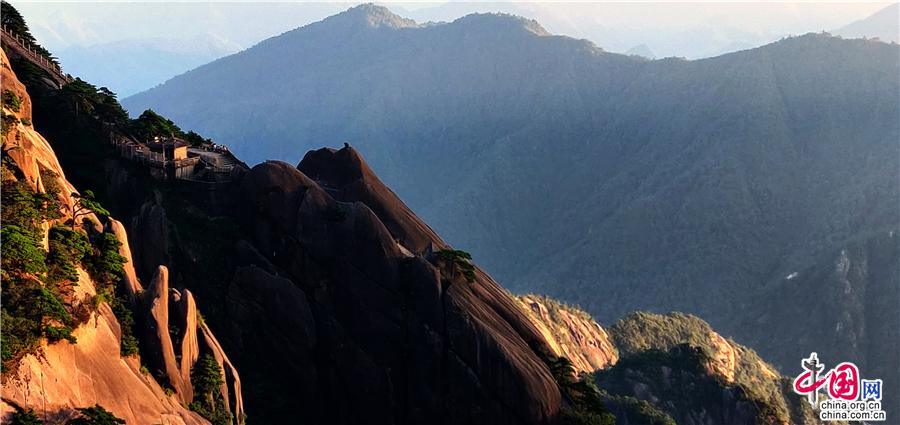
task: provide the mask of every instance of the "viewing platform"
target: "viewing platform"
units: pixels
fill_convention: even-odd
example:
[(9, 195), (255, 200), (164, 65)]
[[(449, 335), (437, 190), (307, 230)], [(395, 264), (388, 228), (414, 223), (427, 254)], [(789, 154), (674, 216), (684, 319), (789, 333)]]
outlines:
[(147, 142), (142, 142), (123, 134), (111, 133), (110, 140), (122, 158), (148, 167), (155, 178), (162, 180), (184, 180), (214, 182), (226, 182), (231, 180), (230, 174), (240, 163), (223, 147), (216, 144), (208, 147), (198, 146), (191, 146), (188, 142), (176, 137), (157, 137)]

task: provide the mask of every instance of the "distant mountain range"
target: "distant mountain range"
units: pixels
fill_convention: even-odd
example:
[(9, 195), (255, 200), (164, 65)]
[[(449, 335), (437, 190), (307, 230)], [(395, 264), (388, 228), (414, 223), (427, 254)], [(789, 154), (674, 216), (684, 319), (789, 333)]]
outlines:
[(894, 3), (868, 17), (857, 21), (835, 30), (831, 33), (847, 38), (877, 38), (883, 41), (890, 42), (896, 42), (900, 41), (900, 3)]
[[(148, 89), (190, 69), (250, 46), (266, 38), (339, 12), (343, 6), (338, 3), (176, 3), (161, 10), (150, 4), (108, 4), (102, 7), (85, 4), (57, 4), (51, 9), (45, 5), (25, 2), (20, 5), (27, 13), (37, 36), (67, 64), (67, 71), (108, 87), (124, 97)], [(420, 22), (447, 21), (475, 12), (501, 12), (536, 19), (552, 33), (590, 40), (607, 50), (651, 58), (674, 56), (693, 58), (709, 57), (760, 46), (792, 33), (821, 30), (835, 27), (830, 5), (805, 4), (790, 8), (776, 5), (714, 5), (688, 21), (673, 16), (674, 25), (658, 25), (649, 12), (662, 17), (686, 12), (678, 4), (620, 4), (582, 3), (564, 7), (550, 3), (516, 2), (495, 2), (459, 3), (449, 2), (432, 6), (403, 8), (404, 4), (391, 4), (395, 11)], [(895, 8), (893, 15), (882, 11), (878, 31), (871, 30), (870, 18), (849, 27), (845, 37), (879, 36), (884, 40), (896, 39), (897, 15)], [(755, 25), (745, 15), (766, 13), (777, 20)], [(643, 44), (648, 50), (632, 51)], [(840, 28), (833, 33), (844, 35)]]
[(654, 52), (645, 44), (641, 44), (632, 48), (625, 52), (625, 54), (630, 55), (640, 56), (649, 59), (655, 59), (657, 58)]
[[(809, 34), (745, 51), (698, 61), (671, 59), (653, 61), (605, 52), (588, 41), (550, 35), (537, 22), (509, 15), (477, 14), (444, 24), (420, 25), (369, 4), (262, 42), (255, 47), (194, 70), (123, 102), (132, 112), (152, 108), (229, 146), (251, 163), (273, 158), (295, 161), (310, 147), (349, 141), (400, 196), (453, 244), (472, 252), (476, 260), (512, 290), (546, 293), (579, 304), (606, 323), (636, 308), (657, 311), (680, 310), (699, 314), (719, 329), (761, 349), (779, 367), (796, 362), (791, 335), (849, 328), (843, 317), (855, 317), (856, 329), (872, 328), (872, 314), (858, 315), (869, 306), (885, 317), (897, 317), (899, 302), (881, 304), (845, 303), (841, 297), (824, 300), (837, 308), (830, 324), (783, 320), (786, 307), (810, 312), (809, 294), (790, 291), (784, 276), (830, 265), (843, 248), (893, 233), (900, 224), (898, 171), (898, 45)], [(834, 341), (851, 343), (867, 336), (840, 332)], [(748, 323), (766, 323), (768, 333), (746, 327)], [(868, 274), (890, 276), (890, 269)]]
[[(649, 60), (604, 52), (587, 42), (552, 36), (535, 21), (504, 15), (474, 15), (450, 24), (421, 25), (369, 4), (174, 79), (179, 94), (167, 84), (151, 92), (163, 99), (153, 107), (188, 110), (229, 137), (243, 125), (239, 149), (293, 149), (347, 138), (357, 147), (307, 151), (298, 165), (273, 160), (203, 179), (162, 179), (148, 164), (127, 159), (109, 140), (182, 134), (170, 120), (153, 114), (131, 121), (108, 90), (51, 76), (9, 38), (3, 37), (3, 223), (3, 422), (63, 421), (77, 415), (123, 416), (131, 423), (287, 423), (301, 416), (310, 423), (710, 424), (817, 424), (815, 413), (789, 386), (799, 359), (815, 349), (829, 366), (848, 359), (862, 366), (863, 378), (884, 378), (885, 388), (898, 387), (900, 244), (898, 213), (897, 45), (812, 34), (708, 61)], [(370, 152), (405, 193), (464, 245), (476, 248), (475, 259), (447, 243), (378, 177), (359, 151)], [(495, 265), (511, 287), (545, 289), (617, 322), (605, 328), (580, 309), (544, 296), (513, 296), (479, 266)], [(691, 314), (620, 313), (636, 307), (697, 310), (775, 359), (774, 365)], [(29, 33), (24, 21), (4, 3), (4, 13), (21, 35)], [(313, 131), (326, 142), (270, 138)], [(885, 411), (896, 411), (899, 394), (885, 391)], [(79, 225), (75, 205), (92, 210)]]
[(150, 88), (174, 76), (224, 56), (241, 50), (241, 46), (210, 36), (198, 36), (190, 40), (154, 39), (126, 40), (84, 47), (75, 46), (59, 51), (57, 55), (62, 62), (66, 63), (66, 71), (74, 75), (87, 76), (98, 85), (108, 87), (124, 97)]

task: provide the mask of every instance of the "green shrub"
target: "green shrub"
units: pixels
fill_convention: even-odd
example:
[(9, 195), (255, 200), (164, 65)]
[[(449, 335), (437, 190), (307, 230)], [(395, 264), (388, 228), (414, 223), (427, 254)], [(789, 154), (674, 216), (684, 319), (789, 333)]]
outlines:
[(451, 249), (442, 249), (436, 252), (439, 259), (440, 259), (449, 265), (451, 272), (451, 277), (454, 276), (457, 269), (460, 271), (468, 282), (474, 282), (475, 278), (475, 268), (473, 264), (471, 264), (472, 256), (467, 252), (461, 250)]
[(105, 302), (109, 303), (112, 310), (120, 325), (121, 331), (120, 354), (124, 356), (131, 356), (139, 353), (139, 342), (135, 335), (135, 323), (132, 310), (131, 302), (125, 295), (119, 284), (124, 278), (124, 265), (128, 260), (118, 252), (122, 244), (113, 232), (102, 232), (90, 238), (91, 250), (84, 258), (84, 262), (91, 277), (97, 286), (97, 294), (96, 305)]
[(570, 401), (571, 407), (561, 409), (561, 423), (568, 425), (615, 425), (615, 416), (611, 414), (605, 406), (603, 394), (593, 381), (594, 377), (586, 373), (578, 375), (574, 366), (568, 358), (561, 356), (553, 358), (547, 355), (544, 360), (564, 396)]
[[(42, 224), (48, 220), (59, 217), (58, 190), (55, 178), (45, 178), (45, 194), (35, 193), (17, 174), (21, 175), (4, 151), (2, 163), (2, 237), (0, 263), (2, 267), (0, 283), (2, 287), (2, 331), (0, 337), (3, 371), (9, 370), (22, 356), (37, 349), (41, 337), (45, 337), (52, 342), (62, 340), (75, 341), (72, 330), (75, 323), (61, 296), (61, 289), (52, 277), (73, 277), (74, 267), (73, 263), (80, 250), (77, 237), (67, 233), (53, 232), (50, 240), (54, 256), (44, 251), (42, 243)], [(42, 170), (42, 176), (51, 177), (46, 170)]]
[(60, 120), (60, 124), (76, 127), (80, 130), (91, 130), (84, 127), (95, 126), (99, 123), (123, 124), (128, 121), (127, 113), (118, 102), (114, 93), (104, 87), (99, 88), (76, 77), (75, 80), (67, 84), (54, 93), (54, 106), (59, 109), (54, 111)]
[(193, 146), (197, 147), (199, 146), (210, 145), (213, 143), (211, 139), (204, 138), (197, 133), (193, 131), (189, 131), (185, 134), (184, 139)]
[(2, 247), (2, 269), (6, 272), (16, 271), (20, 273), (38, 274), (47, 271), (46, 260), (46, 255), (37, 234), (34, 230), (26, 229), (16, 225), (7, 225), (2, 228)]
[[(683, 343), (699, 348), (698, 356), (710, 357), (714, 355), (718, 349), (709, 335), (714, 332), (710, 325), (696, 316), (680, 313), (672, 313), (664, 315), (642, 312), (633, 312), (618, 321), (610, 329), (610, 334), (624, 357), (647, 350), (654, 350), (666, 351)], [(763, 360), (751, 349), (744, 347), (730, 339), (729, 344), (738, 352), (735, 357), (738, 362), (735, 368), (734, 383), (740, 386), (761, 410), (768, 410), (765, 415), (774, 416), (780, 421), (787, 421), (790, 416), (788, 404), (777, 379), (773, 379), (770, 374), (776, 370)]]
[[(146, 109), (138, 118), (131, 121), (129, 125), (130, 131), (142, 139), (147, 140), (151, 139), (157, 136), (173, 136), (185, 138), (186, 134), (172, 121), (156, 113), (150, 109)], [(192, 141), (197, 140), (192, 135)]]
[(192, 369), (191, 376), (191, 381), (196, 393), (203, 394), (208, 394), (219, 389), (224, 383), (223, 371), (221, 367), (214, 357), (208, 354), (203, 354), (198, 360)]
[(194, 390), (194, 398), (188, 407), (207, 419), (214, 425), (227, 425), (231, 423), (232, 415), (225, 409), (225, 401), (220, 388), (225, 382), (222, 368), (212, 355), (204, 354), (198, 360), (192, 369), (191, 380)]
[(72, 334), (73, 319), (57, 295), (38, 281), (13, 275), (3, 281), (2, 331), (0, 335), (2, 339), (2, 349), (3, 371), (8, 370), (23, 355), (31, 352), (38, 347), (40, 338), (47, 337), (51, 342), (64, 339), (74, 343), (76, 339)]
[(26, 44), (39, 53), (51, 62), (58, 65), (57, 60), (43, 47), (38, 43), (31, 34), (27, 25), (24, 19), (21, 15), (10, 3), (3, 1), (0, 10), (0, 21), (4, 27), (24, 40)]
[(607, 403), (617, 409), (628, 423), (635, 423), (649, 425), (676, 425), (675, 420), (669, 415), (651, 404), (647, 401), (628, 396), (614, 395), (605, 394)]
[(6, 136), (10, 129), (14, 128), (19, 122), (18, 118), (11, 114), (2, 113), (2, 136)]
[(8, 160), (5, 156), (3, 167), (4, 180), (2, 186), (2, 208), (0, 215), (4, 226), (9, 225), (15, 225), (36, 231), (43, 222), (49, 219), (55, 219), (60, 217), (59, 204), (57, 200), (58, 190), (56, 184), (48, 182), (46, 187), (47, 193), (42, 194), (36, 193), (23, 181), (16, 176), (11, 167), (7, 167)]
[(39, 346), (40, 338), (40, 333), (35, 322), (30, 318), (11, 315), (5, 307), (0, 314), (3, 329), (0, 333), (0, 352), (2, 352), (2, 369), (4, 372), (10, 369), (12, 365), (20, 356), (34, 351)]
[(21, 98), (18, 97), (18, 95), (10, 90), (4, 90), (2, 94), (2, 102), (4, 106), (10, 109), (15, 112), (20, 112), (21, 106)]
[(21, 123), (26, 126), (30, 126), (32, 125), (32, 121), (28, 118), (24, 118), (24, 117), (20, 119), (20, 121)]
[(49, 232), (49, 251), (47, 255), (48, 281), (56, 284), (66, 281), (77, 282), (78, 278), (77, 268), (92, 250), (87, 237), (84, 233), (62, 226), (53, 226)]
[(12, 413), (10, 417), (11, 420), (10, 425), (41, 425), (44, 423), (37, 416), (33, 409), (30, 408), (27, 410), (17, 406), (14, 406), (15, 412)]
[(50, 342), (54, 342), (62, 340), (66, 340), (72, 343), (76, 343), (77, 342), (76, 338), (72, 335), (73, 329), (69, 326), (51, 326), (47, 325), (44, 330), (45, 335)]
[(71, 209), (72, 213), (72, 227), (74, 228), (77, 223), (78, 225), (78, 219), (93, 213), (101, 218), (107, 218), (110, 214), (96, 199), (95, 194), (90, 190), (85, 190), (82, 194), (72, 192), (74, 193), (71, 194), (74, 204)]
[(139, 350), (139, 343), (135, 335), (133, 314), (128, 301), (123, 297), (117, 296), (112, 304), (112, 309), (121, 327), (121, 334), (120, 354), (126, 357), (138, 354)]
[(98, 404), (92, 407), (75, 409), (79, 412), (77, 417), (68, 421), (66, 425), (113, 425), (126, 424), (125, 420), (118, 418)]
[(119, 253), (119, 249), (122, 244), (114, 234), (109, 232), (103, 232), (91, 239), (93, 247), (93, 253), (87, 259), (88, 267), (88, 271), (91, 275), (92, 279), (104, 290), (108, 291), (124, 277), (124, 265), (128, 260)]

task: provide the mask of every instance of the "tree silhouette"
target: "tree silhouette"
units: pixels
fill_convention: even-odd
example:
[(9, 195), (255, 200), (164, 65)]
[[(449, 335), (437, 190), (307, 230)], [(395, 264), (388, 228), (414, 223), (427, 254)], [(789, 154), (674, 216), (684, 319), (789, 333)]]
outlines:
[(69, 208), (72, 213), (72, 229), (75, 229), (78, 222), (78, 218), (83, 218), (93, 213), (101, 217), (107, 217), (110, 215), (109, 211), (102, 207), (91, 190), (86, 190), (82, 195), (75, 192), (71, 193), (73, 205)]

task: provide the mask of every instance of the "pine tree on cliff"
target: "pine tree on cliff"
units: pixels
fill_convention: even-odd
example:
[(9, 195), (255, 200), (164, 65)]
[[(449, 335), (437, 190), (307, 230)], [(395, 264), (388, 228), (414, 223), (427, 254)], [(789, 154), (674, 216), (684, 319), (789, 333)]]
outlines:
[(53, 57), (51, 53), (42, 46), (38, 44), (36, 40), (31, 33), (22, 15), (8, 2), (4, 1), (0, 5), (0, 22), (4, 29), (22, 38), (26, 44), (30, 46), (44, 56), (51, 62), (58, 65), (57, 59)]

